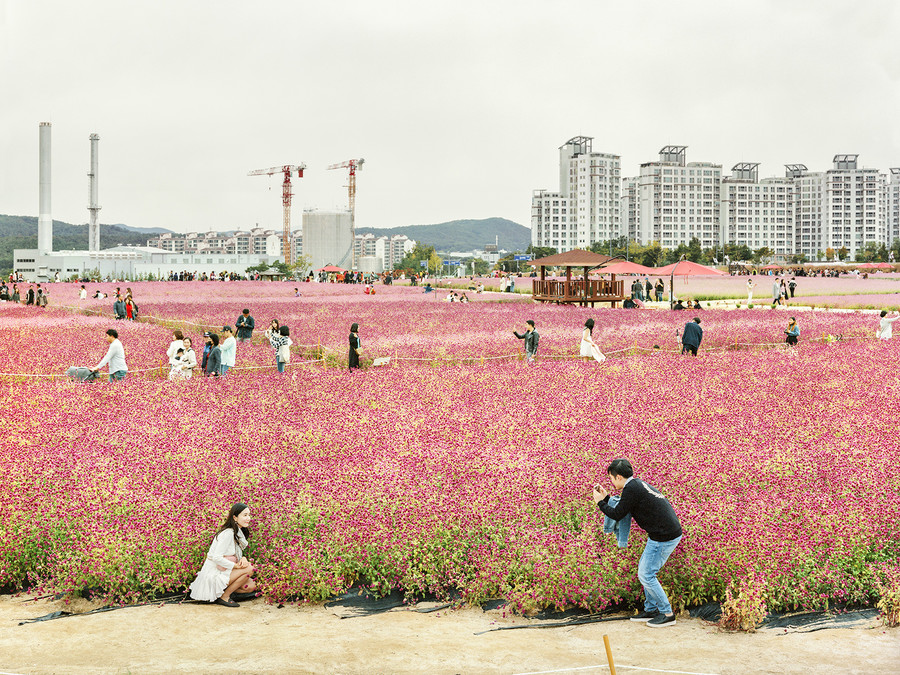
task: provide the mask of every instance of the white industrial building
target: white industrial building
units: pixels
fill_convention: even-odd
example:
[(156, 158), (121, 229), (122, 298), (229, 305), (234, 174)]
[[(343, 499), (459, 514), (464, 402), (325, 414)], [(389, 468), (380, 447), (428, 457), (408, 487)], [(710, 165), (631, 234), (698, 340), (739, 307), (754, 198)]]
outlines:
[(618, 237), (620, 232), (620, 155), (592, 152), (592, 137), (577, 136), (570, 139), (559, 148), (559, 191), (535, 190), (532, 196), (532, 245), (553, 247), (563, 250), (589, 247), (592, 242)]
[(725, 224), (723, 241), (737, 245), (745, 245), (754, 250), (764, 247), (772, 249), (776, 262), (787, 262), (794, 251), (794, 182), (790, 176), (758, 179), (758, 163), (739, 163), (733, 167), (731, 176), (725, 177), (722, 182), (721, 197)]
[(302, 225), (303, 255), (308, 257), (314, 270), (329, 265), (335, 265), (349, 270), (352, 264), (354, 242), (351, 236), (351, 214), (350, 210), (332, 211), (321, 211), (309, 209), (303, 211)]

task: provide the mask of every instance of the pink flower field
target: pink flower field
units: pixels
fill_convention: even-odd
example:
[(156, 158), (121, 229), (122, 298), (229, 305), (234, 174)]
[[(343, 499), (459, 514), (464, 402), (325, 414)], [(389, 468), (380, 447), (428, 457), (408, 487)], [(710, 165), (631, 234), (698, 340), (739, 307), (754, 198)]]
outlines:
[[(876, 342), (872, 315), (811, 313), (802, 315), (799, 349), (743, 348), (744, 344), (782, 342), (785, 312), (703, 311), (704, 340), (699, 358), (677, 356), (675, 331), (694, 313), (546, 307), (484, 295), (469, 305), (442, 304), (412, 288), (387, 288), (368, 298), (356, 287), (303, 284), (303, 298), (293, 298), (293, 284), (131, 284), (142, 313), (159, 322), (117, 322), (60, 307), (78, 305), (76, 287), (52, 288), (50, 309), (0, 306), (0, 384), (7, 431), (0, 447), (0, 587), (98, 594), (120, 603), (150, 597), (190, 584), (229, 505), (248, 502), (254, 515), (251, 556), (260, 567), (260, 586), (269, 600), (321, 601), (355, 583), (476, 602), (504, 596), (519, 609), (576, 606), (596, 610), (643, 597), (636, 570), (645, 535), (637, 526), (625, 551), (606, 535), (589, 495), (614, 457), (625, 457), (672, 501), (686, 533), (660, 578), (677, 608), (723, 598), (727, 589), (757, 588), (770, 610), (872, 603), (900, 588), (900, 451), (896, 421), (900, 415), (900, 341)], [(238, 366), (259, 366), (225, 378), (170, 382), (158, 374), (174, 326), (231, 324), (246, 305), (262, 326), (275, 316), (290, 325), (295, 343), (320, 346), (334, 357), (276, 373), (267, 344), (239, 345)], [(53, 377), (70, 365), (94, 365), (105, 352), (104, 330), (118, 327), (132, 373), (123, 383), (76, 384)], [(350, 322), (359, 321), (365, 354), (426, 359), (348, 373), (343, 365)], [(576, 355), (581, 325), (589, 315), (598, 321), (594, 336), (606, 351), (625, 350), (602, 364), (559, 357)], [(491, 357), (519, 354), (523, 346), (509, 332), (534, 317), (542, 336), (537, 365)], [(827, 344), (810, 340), (826, 333), (858, 338)], [(111, 302), (81, 301), (82, 308), (111, 312)]]

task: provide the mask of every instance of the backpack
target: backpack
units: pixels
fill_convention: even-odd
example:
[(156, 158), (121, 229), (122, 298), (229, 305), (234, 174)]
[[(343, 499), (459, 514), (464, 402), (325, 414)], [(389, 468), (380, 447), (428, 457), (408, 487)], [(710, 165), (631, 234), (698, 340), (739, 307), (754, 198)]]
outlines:
[(286, 343), (280, 346), (278, 350), (278, 361), (286, 363), (290, 363), (290, 352), (289, 345)]

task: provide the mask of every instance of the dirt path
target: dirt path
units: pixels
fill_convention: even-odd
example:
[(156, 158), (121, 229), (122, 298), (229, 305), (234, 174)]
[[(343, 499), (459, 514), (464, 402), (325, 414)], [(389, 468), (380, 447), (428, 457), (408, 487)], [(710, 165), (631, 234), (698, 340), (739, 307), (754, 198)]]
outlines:
[(723, 675), (755, 673), (790, 674), (897, 674), (900, 670), (900, 629), (883, 629), (875, 621), (869, 629), (838, 629), (784, 634), (784, 630), (768, 630), (753, 634), (724, 634), (700, 620), (679, 618), (675, 627), (655, 630), (629, 621), (537, 630), (514, 630), (475, 635), (492, 628), (530, 623), (527, 619), (473, 609), (422, 614), (401, 609), (374, 616), (342, 619), (323, 607), (275, 607), (256, 600), (237, 609), (188, 604), (140, 607), (20, 626), (16, 622), (60, 609), (84, 611), (93, 607), (84, 601), (67, 606), (60, 602), (22, 602), (22, 598), (0, 596), (0, 672), (21, 674), (54, 673), (198, 672), (235, 673), (521, 673), (550, 672), (594, 675), (608, 672), (602, 636), (608, 634), (619, 674), (671, 672)]

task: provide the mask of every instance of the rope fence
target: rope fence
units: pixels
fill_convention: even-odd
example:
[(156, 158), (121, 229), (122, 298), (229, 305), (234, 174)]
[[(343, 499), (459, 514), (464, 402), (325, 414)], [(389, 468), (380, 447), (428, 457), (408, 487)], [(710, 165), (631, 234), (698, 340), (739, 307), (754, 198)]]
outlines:
[[(483, 364), (489, 361), (523, 360), (524, 356), (521, 351), (509, 354), (489, 356), (444, 356), (422, 357), (400, 356), (395, 353), (389, 357), (389, 365), (403, 362), (420, 362), (450, 364)], [(306, 359), (285, 364), (285, 369), (320, 364), (327, 370), (330, 355), (335, 367), (344, 367), (342, 361), (344, 352), (321, 344), (297, 344), (292, 346), (307, 351), (313, 351), (319, 358)], [(705, 353), (743, 349), (763, 348), (767, 349), (788, 348), (785, 342), (765, 342), (761, 343), (735, 342), (703, 349)], [(681, 354), (681, 349), (663, 348), (659, 346), (647, 347), (634, 345), (602, 353), (605, 357), (636, 355), (640, 353), (658, 353)], [(151, 315), (139, 315), (137, 321), (156, 325), (171, 326), (187, 325), (217, 329), (216, 325), (202, 324), (179, 319), (162, 318)], [(856, 340), (877, 340), (875, 336), (824, 336), (806, 339), (805, 342), (835, 343)], [(0, 372), (0, 378), (21, 379), (33, 378), (72, 379), (67, 374), (9, 373)], [(168, 377), (168, 363), (155, 367), (128, 371), (128, 376), (155, 373), (159, 378)], [(77, 313), (115, 318), (109, 312), (65, 305), (54, 305)], [(556, 360), (591, 359), (578, 354), (548, 354), (539, 356), (539, 360)], [(275, 364), (232, 367), (228, 371), (252, 371), (278, 369)]]

